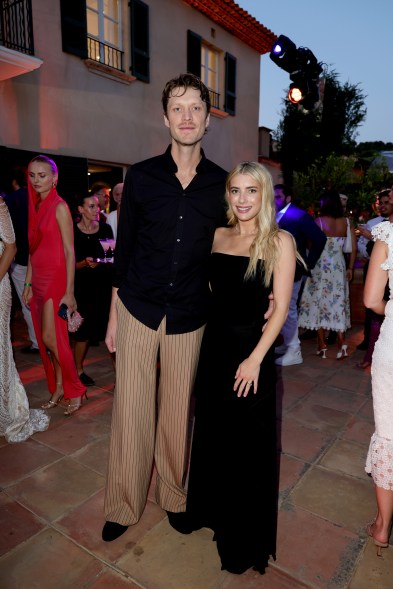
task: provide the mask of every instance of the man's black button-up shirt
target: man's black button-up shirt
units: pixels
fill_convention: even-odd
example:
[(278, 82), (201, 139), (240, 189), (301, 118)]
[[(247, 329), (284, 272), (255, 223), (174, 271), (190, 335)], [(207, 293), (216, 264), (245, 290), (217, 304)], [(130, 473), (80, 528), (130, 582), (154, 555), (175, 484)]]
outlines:
[(215, 229), (226, 224), (224, 199), (226, 172), (204, 156), (203, 152), (194, 178), (184, 190), (176, 175), (177, 167), (171, 155), (171, 145), (164, 154), (141, 162), (130, 167), (125, 178), (115, 255), (115, 273), (114, 286), (119, 288), (118, 296), (130, 313), (149, 328), (156, 330), (165, 315), (167, 334), (179, 334), (196, 330), (206, 322), (209, 295), (208, 276), (208, 265)]

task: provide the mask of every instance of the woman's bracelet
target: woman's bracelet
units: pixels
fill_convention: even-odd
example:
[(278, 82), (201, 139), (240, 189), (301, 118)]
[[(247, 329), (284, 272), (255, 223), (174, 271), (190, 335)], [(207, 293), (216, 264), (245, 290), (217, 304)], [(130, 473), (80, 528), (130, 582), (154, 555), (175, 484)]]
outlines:
[(25, 282), (24, 285), (24, 287), (30, 287), (33, 285), (31, 283), (27, 282)]

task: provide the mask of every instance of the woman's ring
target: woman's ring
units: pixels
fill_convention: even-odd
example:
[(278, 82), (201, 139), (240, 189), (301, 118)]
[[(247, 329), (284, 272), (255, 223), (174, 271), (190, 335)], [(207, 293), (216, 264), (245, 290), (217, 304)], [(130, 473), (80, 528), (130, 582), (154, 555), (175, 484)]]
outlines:
[(252, 384), (252, 381), (248, 381), (247, 384), (250, 385)]

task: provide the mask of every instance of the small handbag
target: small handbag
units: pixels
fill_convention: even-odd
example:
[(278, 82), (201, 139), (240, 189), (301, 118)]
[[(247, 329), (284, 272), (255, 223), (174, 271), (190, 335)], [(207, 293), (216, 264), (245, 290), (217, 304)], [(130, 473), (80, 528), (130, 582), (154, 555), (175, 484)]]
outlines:
[(351, 231), (350, 222), (348, 218), (346, 218), (347, 226), (347, 232), (345, 240), (343, 246), (343, 252), (346, 253), (351, 253), (352, 251), (352, 238)]
[(68, 332), (74, 333), (79, 329), (82, 324), (84, 320), (84, 318), (76, 311), (72, 313), (71, 313), (68, 308), (67, 313)]

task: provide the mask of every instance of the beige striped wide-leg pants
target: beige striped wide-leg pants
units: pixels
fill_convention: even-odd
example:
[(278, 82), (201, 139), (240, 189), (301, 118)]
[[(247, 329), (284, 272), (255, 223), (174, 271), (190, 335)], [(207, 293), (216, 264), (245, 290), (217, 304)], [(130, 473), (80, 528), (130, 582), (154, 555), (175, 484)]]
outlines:
[[(204, 327), (192, 332), (178, 335), (166, 335), (165, 317), (156, 332), (134, 318), (118, 299), (117, 306), (118, 317), (116, 340), (116, 390), (113, 408), (107, 482), (104, 508), (106, 520), (126, 525), (137, 523), (144, 511), (154, 460), (157, 470), (156, 501), (166, 511), (180, 512), (185, 510), (186, 494), (183, 485), (186, 467), (188, 427), (190, 399), (195, 377)], [(157, 398), (156, 393), (157, 356), (160, 349), (160, 379)]]

